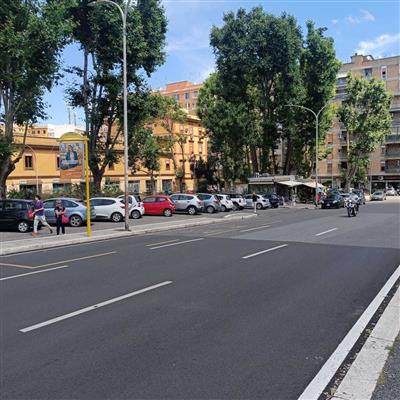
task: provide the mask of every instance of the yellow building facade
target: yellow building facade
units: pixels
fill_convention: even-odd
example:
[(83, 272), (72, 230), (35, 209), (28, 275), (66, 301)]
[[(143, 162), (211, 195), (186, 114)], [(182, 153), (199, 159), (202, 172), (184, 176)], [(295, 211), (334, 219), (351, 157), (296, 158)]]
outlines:
[[(59, 142), (49, 129), (44, 126), (34, 126), (28, 129), (25, 148), (22, 158), (16, 165), (15, 169), (7, 179), (7, 190), (25, 190), (42, 193), (56, 193), (60, 191), (66, 191), (81, 180), (77, 179), (60, 180), (59, 157)], [(184, 189), (189, 192), (197, 189), (191, 165), (198, 159), (207, 160), (208, 139), (198, 117), (193, 115), (188, 115), (184, 124), (173, 123), (173, 135), (185, 135), (187, 141), (183, 146), (183, 154), (180, 146), (176, 143), (173, 149), (173, 159), (163, 155), (160, 160), (160, 170), (155, 173), (155, 192), (173, 192), (179, 190), (179, 180), (176, 175), (175, 167), (185, 171), (182, 181)], [(123, 176), (124, 172), (123, 161), (123, 142), (117, 145), (118, 162), (107, 167), (102, 184), (117, 187), (123, 190), (124, 186)], [(152, 186), (150, 176), (146, 171), (141, 170), (133, 174), (129, 172), (129, 192), (146, 194), (152, 192)], [(23, 140), (23, 128), (15, 126), (15, 141), (18, 150), (22, 144)], [(152, 128), (155, 136), (168, 136), (161, 123), (155, 123)]]

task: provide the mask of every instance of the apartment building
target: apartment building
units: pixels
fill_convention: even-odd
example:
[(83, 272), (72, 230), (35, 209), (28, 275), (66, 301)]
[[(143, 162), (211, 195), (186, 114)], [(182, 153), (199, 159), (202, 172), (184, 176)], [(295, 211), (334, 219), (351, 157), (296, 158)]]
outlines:
[[(336, 100), (339, 104), (346, 92), (346, 78), (349, 73), (369, 79), (373, 78), (383, 81), (386, 87), (393, 95), (390, 111), (392, 115), (392, 125), (391, 132), (386, 136), (384, 141), (376, 147), (375, 151), (370, 156), (370, 164), (368, 172), (368, 186), (369, 190), (384, 189), (390, 187), (400, 188), (400, 56), (375, 59), (371, 56), (365, 56), (356, 54), (351, 57), (351, 62), (342, 65), (337, 81)], [(328, 158), (319, 163), (319, 175), (322, 183), (332, 183), (334, 187), (340, 186), (342, 174), (347, 167), (347, 132), (336, 118), (326, 138), (326, 144), (332, 151)]]
[[(57, 139), (61, 130), (64, 134), (65, 127), (34, 125), (28, 129), (25, 149), (22, 158), (7, 180), (7, 190), (23, 190), (42, 193), (55, 193), (62, 190), (67, 190), (74, 184), (82, 181), (78, 179), (60, 179), (59, 144)], [(174, 160), (163, 154), (160, 161), (161, 168), (155, 175), (155, 192), (178, 191), (179, 187), (174, 166), (185, 171), (182, 182), (186, 191), (194, 190), (196, 184), (193, 169), (194, 162), (200, 158), (207, 159), (208, 144), (206, 135), (197, 116), (188, 114), (187, 120), (182, 124), (174, 124), (173, 133), (187, 135), (187, 140), (182, 149), (178, 144), (174, 145), (173, 154)], [(122, 190), (124, 186), (123, 147), (122, 138), (117, 144), (116, 150), (120, 157), (120, 162), (107, 166), (102, 185), (115, 186)], [(145, 170), (141, 170), (129, 175), (129, 192), (148, 193), (152, 191), (150, 176)], [(16, 149), (22, 145), (24, 128), (19, 126), (14, 126)], [(153, 124), (154, 135), (164, 136), (168, 134), (163, 128), (160, 122)], [(82, 133), (78, 127), (75, 132)], [(0, 135), (3, 129), (0, 124)]]
[(160, 90), (159, 93), (164, 96), (169, 97), (175, 98), (182, 108), (189, 112), (191, 114), (196, 114), (197, 108), (197, 102), (199, 91), (203, 85), (202, 83), (194, 83), (187, 81), (178, 82), (167, 84), (165, 88)]

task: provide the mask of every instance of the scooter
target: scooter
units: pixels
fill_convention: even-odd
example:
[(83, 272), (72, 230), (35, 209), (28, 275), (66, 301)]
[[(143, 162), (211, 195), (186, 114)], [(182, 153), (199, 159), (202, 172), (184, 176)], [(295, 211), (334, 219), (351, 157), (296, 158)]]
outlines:
[(358, 210), (357, 204), (352, 200), (350, 199), (348, 200), (347, 200), (345, 205), (348, 213), (348, 217), (353, 217), (357, 216)]

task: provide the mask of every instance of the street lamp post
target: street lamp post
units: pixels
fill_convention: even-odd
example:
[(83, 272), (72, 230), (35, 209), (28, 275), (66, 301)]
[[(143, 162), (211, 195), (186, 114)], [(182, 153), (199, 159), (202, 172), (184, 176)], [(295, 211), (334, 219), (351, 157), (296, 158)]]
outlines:
[(29, 148), (31, 151), (34, 157), (35, 168), (36, 180), (36, 194), (40, 195), (39, 194), (39, 189), (38, 172), (38, 165), (37, 160), (36, 153), (32, 148), (30, 145), (25, 144), (25, 147)]
[(124, 183), (125, 213), (125, 219), (124, 223), (126, 232), (130, 230), (129, 225), (129, 208), (128, 175), (128, 120), (127, 113), (128, 115), (127, 96), (128, 92), (127, 87), (127, 59), (126, 26), (127, 21), (128, 9), (130, 4), (130, 0), (124, 0), (124, 9), (122, 9), (120, 5), (115, 2), (111, 0), (95, 0), (87, 5), (94, 6), (97, 4), (104, 3), (108, 3), (113, 5), (117, 7), (120, 13), (122, 18), (123, 28), (123, 75), (123, 98), (124, 120)]
[(310, 112), (314, 115), (315, 119), (315, 127), (316, 131), (315, 135), (316, 145), (315, 169), (315, 206), (318, 207), (318, 200), (317, 202), (318, 196), (318, 150), (319, 124), (319, 117), (321, 113), (330, 103), (326, 103), (318, 112), (316, 112), (309, 108), (304, 106), (298, 105), (285, 105), (288, 107), (296, 107), (304, 109)]

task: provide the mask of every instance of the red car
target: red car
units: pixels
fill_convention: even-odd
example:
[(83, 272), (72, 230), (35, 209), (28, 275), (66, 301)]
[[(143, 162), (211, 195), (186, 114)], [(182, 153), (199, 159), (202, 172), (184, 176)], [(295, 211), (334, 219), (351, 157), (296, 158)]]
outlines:
[(153, 195), (155, 196), (149, 196), (145, 197), (142, 201), (144, 206), (146, 216), (147, 215), (163, 215), (169, 217), (173, 216), (172, 215), (175, 210), (175, 205), (169, 196), (159, 195)]

